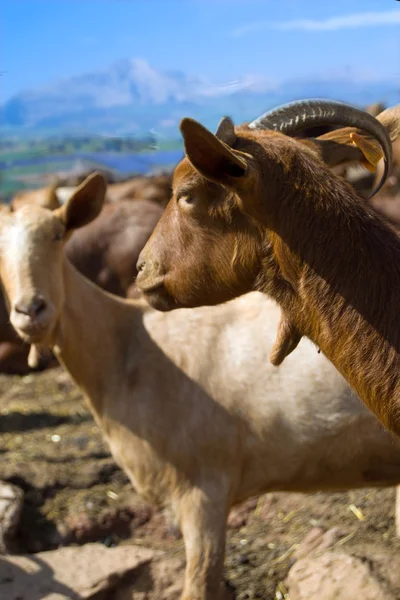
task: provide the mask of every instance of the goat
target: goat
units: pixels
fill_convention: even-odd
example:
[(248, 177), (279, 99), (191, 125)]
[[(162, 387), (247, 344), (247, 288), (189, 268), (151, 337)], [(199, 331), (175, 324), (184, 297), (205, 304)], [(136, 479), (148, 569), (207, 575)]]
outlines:
[(64, 206), (54, 212), (37, 206), (25, 206), (15, 213), (2, 208), (0, 222), (0, 274), (11, 311), (11, 323), (26, 343), (50, 347), (80, 388), (119, 465), (125, 470), (136, 490), (149, 501), (170, 509), (183, 533), (187, 559), (182, 600), (221, 600), (224, 596), (222, 581), (227, 516), (231, 506), (253, 495), (273, 490), (310, 492), (397, 484), (400, 480), (400, 440), (382, 428), (374, 416), (362, 404), (335, 368), (304, 338), (297, 351), (277, 370), (266, 360), (279, 317), (279, 308), (258, 291), (225, 305), (164, 313), (153, 310), (142, 300), (125, 300), (107, 293), (82, 276), (68, 260), (63, 247), (72, 231), (93, 219), (100, 212), (105, 192), (105, 181), (96, 174), (84, 182)]
[[(105, 204), (99, 216), (85, 227), (77, 230), (70, 238), (66, 246), (66, 252), (69, 259), (85, 276), (108, 292), (127, 297), (138, 297), (135, 281), (137, 273), (136, 264), (140, 252), (155, 226), (163, 211), (163, 207), (158, 202), (138, 199), (133, 202), (126, 200)], [(23, 375), (32, 371), (28, 363), (29, 347), (19, 339), (9, 322), (9, 315), (0, 289), (0, 372)], [(53, 210), (60, 206), (55, 196), (55, 186), (43, 189), (40, 194), (20, 196), (17, 203), (12, 205), (12, 210), (16, 210), (24, 205), (35, 204)], [(37, 356), (37, 361), (32, 363), (32, 367), (39, 370), (57, 364), (51, 354)]]
[[(255, 289), (270, 295), (281, 306), (282, 320), (272, 358), (277, 364), (293, 349), (303, 335), (312, 340), (337, 368), (366, 404), (386, 427), (400, 434), (400, 327), (396, 325), (400, 303), (400, 241), (393, 229), (329, 167), (359, 158), (376, 165), (381, 157), (371, 135), (379, 142), (387, 158), (385, 176), (390, 169), (391, 142), (400, 134), (400, 106), (385, 111), (376, 118), (349, 106), (327, 101), (293, 103), (236, 131), (230, 118), (223, 119), (215, 135), (194, 120), (186, 118), (180, 124), (186, 156), (175, 168), (172, 197), (139, 258), (137, 284), (151, 304), (160, 310), (220, 303)], [(333, 124), (352, 124), (367, 134), (348, 128), (336, 130), (313, 140), (297, 140), (288, 136), (300, 125), (318, 124), (330, 119)], [(349, 147), (349, 137), (357, 146)]]

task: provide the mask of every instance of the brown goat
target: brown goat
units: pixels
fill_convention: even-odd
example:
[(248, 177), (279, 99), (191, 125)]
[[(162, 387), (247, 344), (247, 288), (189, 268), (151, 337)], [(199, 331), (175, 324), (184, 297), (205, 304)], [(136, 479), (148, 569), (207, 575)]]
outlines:
[[(161, 310), (221, 303), (254, 289), (260, 290), (274, 298), (282, 308), (282, 320), (274, 353), (278, 363), (303, 335), (309, 337), (326, 355), (385, 426), (400, 434), (400, 327), (396, 325), (400, 301), (400, 239), (380, 216), (327, 166), (361, 158), (377, 163), (380, 157), (374, 154), (371, 134), (376, 136), (388, 156), (390, 151), (390, 139), (396, 139), (400, 131), (400, 107), (385, 111), (377, 119), (350, 107), (323, 102), (310, 104), (311, 118), (307, 116), (307, 103), (300, 103), (301, 114), (291, 105), (277, 111), (262, 130), (245, 126), (235, 129), (230, 119), (224, 118), (215, 135), (194, 120), (184, 119), (181, 124), (186, 156), (175, 170), (172, 197), (152, 236), (139, 257), (139, 274), (137, 282), (151, 304)], [(336, 123), (350, 124), (369, 132), (365, 137), (360, 131), (353, 138), (357, 144), (352, 155), (348, 143), (350, 129), (331, 132), (312, 142), (296, 140), (272, 129), (271, 124), (289, 134), (291, 124), (301, 122), (306, 126), (321, 111)], [(254, 126), (263, 126), (260, 118)]]

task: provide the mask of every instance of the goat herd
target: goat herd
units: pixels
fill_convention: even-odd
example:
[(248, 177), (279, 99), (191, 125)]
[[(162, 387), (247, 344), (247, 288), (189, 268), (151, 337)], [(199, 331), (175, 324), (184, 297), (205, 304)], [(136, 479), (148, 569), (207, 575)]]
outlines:
[[(227, 516), (232, 505), (266, 491), (308, 491), (396, 485), (400, 482), (400, 331), (396, 321), (400, 303), (400, 241), (395, 227), (400, 226), (399, 192), (400, 188), (400, 108), (361, 111), (333, 101), (306, 101), (285, 106), (238, 128), (225, 116), (215, 135), (191, 118), (180, 122), (186, 155), (173, 174), (109, 184), (95, 172), (73, 190), (53, 187), (17, 195), (9, 205), (0, 207), (0, 271), (3, 293), (0, 315), (1, 371), (22, 374), (60, 362), (82, 391), (118, 465), (126, 472), (136, 490), (151, 502), (171, 509), (184, 537), (186, 568), (182, 600), (220, 600), (228, 593), (222, 584)], [(357, 162), (368, 168), (355, 170)]]

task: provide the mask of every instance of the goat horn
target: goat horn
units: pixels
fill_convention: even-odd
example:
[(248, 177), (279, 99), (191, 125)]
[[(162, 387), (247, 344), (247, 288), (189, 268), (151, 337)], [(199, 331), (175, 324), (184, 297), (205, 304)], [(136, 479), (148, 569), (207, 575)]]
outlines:
[(287, 135), (291, 135), (310, 126), (333, 125), (344, 127), (348, 126), (355, 127), (372, 135), (380, 144), (384, 153), (385, 167), (383, 175), (377, 187), (372, 192), (369, 197), (375, 195), (381, 188), (387, 177), (392, 165), (392, 147), (388, 131), (376, 118), (364, 111), (340, 102), (328, 100), (305, 100), (292, 102), (265, 113), (247, 126), (252, 129), (268, 129), (282, 132)]

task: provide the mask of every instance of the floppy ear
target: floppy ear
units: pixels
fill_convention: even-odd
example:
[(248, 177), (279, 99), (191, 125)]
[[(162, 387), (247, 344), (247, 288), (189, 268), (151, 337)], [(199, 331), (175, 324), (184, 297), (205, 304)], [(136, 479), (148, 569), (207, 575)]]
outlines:
[(215, 182), (227, 185), (234, 185), (238, 179), (245, 176), (248, 170), (248, 166), (243, 154), (237, 151), (233, 150), (226, 144), (198, 122), (189, 118), (183, 118), (180, 124), (180, 130), (183, 136), (185, 152), (187, 157), (195, 169), (206, 178)]
[(87, 224), (97, 217), (101, 211), (103, 206), (106, 192), (107, 184), (103, 176), (99, 173), (94, 173), (88, 177), (84, 181), (75, 191), (65, 204), (53, 212), (64, 223), (67, 232), (81, 227)]

